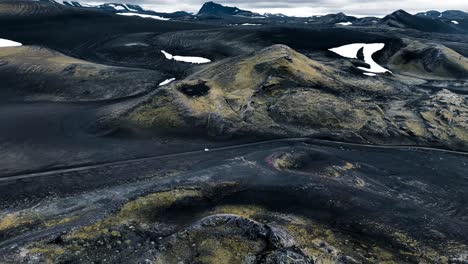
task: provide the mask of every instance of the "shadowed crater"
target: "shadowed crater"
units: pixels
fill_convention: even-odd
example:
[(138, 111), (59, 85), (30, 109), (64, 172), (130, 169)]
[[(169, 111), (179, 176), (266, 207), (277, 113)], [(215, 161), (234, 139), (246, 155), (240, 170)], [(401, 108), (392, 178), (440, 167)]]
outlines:
[(191, 97), (199, 97), (204, 96), (208, 94), (210, 90), (210, 87), (206, 85), (206, 82), (202, 81), (200, 81), (194, 84), (184, 84), (178, 88), (179, 91), (184, 94)]

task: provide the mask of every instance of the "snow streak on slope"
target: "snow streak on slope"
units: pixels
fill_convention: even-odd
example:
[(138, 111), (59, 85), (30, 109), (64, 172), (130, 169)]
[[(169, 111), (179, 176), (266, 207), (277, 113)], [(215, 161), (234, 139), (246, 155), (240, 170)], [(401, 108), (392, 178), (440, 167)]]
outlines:
[(163, 86), (168, 84), (174, 81), (176, 78), (172, 78), (168, 79), (160, 83), (159, 86)]
[(149, 18), (158, 20), (162, 20), (166, 21), (170, 19), (162, 17), (159, 16), (151, 15), (150, 15), (134, 13), (117, 13), (117, 15), (128, 16), (138, 16), (144, 18)]
[(163, 50), (161, 50), (161, 51), (168, 60), (174, 60), (183, 62), (187, 62), (197, 64), (202, 64), (211, 62), (211, 60), (204, 58), (200, 57), (182, 56), (175, 55), (175, 56)]
[(347, 26), (352, 25), (352, 23), (350, 22), (339, 22), (341, 23), (336, 23), (336, 25)]

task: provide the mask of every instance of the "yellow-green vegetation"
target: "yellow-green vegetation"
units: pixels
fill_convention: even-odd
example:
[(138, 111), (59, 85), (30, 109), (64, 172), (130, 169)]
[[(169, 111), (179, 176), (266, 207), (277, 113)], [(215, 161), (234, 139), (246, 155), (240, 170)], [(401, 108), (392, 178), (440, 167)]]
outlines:
[(393, 236), (396, 241), (404, 245), (408, 246), (412, 248), (416, 248), (418, 246), (418, 242), (410, 237), (408, 235), (401, 231), (397, 231), (393, 233)]
[(434, 263), (448, 263), (448, 258), (443, 254), (447, 252), (441, 252), (434, 249), (430, 247), (421, 245), (420, 243), (409, 235), (402, 231), (395, 231), (392, 235), (393, 240), (400, 244), (405, 246), (407, 248), (411, 251), (401, 250), (402, 255), (410, 256), (414, 258), (418, 258), (421, 260), (427, 261), (428, 260)]
[(303, 155), (308, 155), (305, 153), (282, 153), (274, 157), (272, 157), (273, 161), (273, 166), (278, 169), (290, 172), (297, 174), (306, 175), (318, 175), (330, 177), (338, 177), (342, 176), (348, 172), (356, 169), (361, 168), (359, 164), (348, 162), (339, 162), (334, 165), (330, 165), (324, 168), (318, 168), (312, 171), (302, 171), (301, 168), (303, 166), (302, 162)]
[[(0, 52), (0, 59), (7, 61), (11, 64), (17, 66), (18, 70), (26, 73), (31, 71), (39, 73), (41, 72), (56, 73), (60, 73), (70, 65), (75, 66), (75, 70), (77, 70), (76, 75), (87, 76), (94, 75), (96, 70), (104, 69), (109, 66), (106, 66), (92, 63), (67, 56), (58, 52), (43, 48), (31, 46), (23, 46), (17, 47), (2, 48)], [(85, 67), (80, 67), (84, 65)]]
[(242, 90), (248, 94), (243, 95), (248, 97), (263, 83), (271, 86), (284, 82), (286, 77), (290, 81), (315, 84), (320, 83), (325, 83), (332, 85), (337, 83), (329, 76), (334, 70), (316, 61), (314, 61), (286, 46), (282, 45), (275, 45), (235, 59), (226, 63), (222, 62), (214, 65), (204, 70), (189, 77), (191, 80), (202, 79), (210, 80), (215, 87), (223, 90), (224, 94)]
[(34, 255), (38, 254), (43, 256), (45, 263), (49, 264), (54, 263), (56, 263), (57, 258), (64, 254), (65, 253), (65, 249), (59, 246), (53, 245), (43, 245), (41, 246), (37, 245), (39, 246), (29, 248), (28, 251), (29, 254)]
[(44, 216), (37, 212), (31, 211), (33, 212), (24, 211), (19, 213), (17, 212), (7, 214), (0, 219), (0, 232), (19, 227), (31, 225), (40, 225), (48, 228), (74, 221), (78, 219), (78, 217), (68, 217), (52, 219), (46, 220)]
[(18, 216), (19, 215), (15, 213), (11, 213), (4, 216), (0, 219), (0, 231), (3, 231), (11, 228), (16, 227), (26, 222), (25, 220)]
[(274, 166), (279, 169), (285, 170), (294, 169), (298, 167), (299, 166), (299, 162), (296, 156), (295, 158), (291, 153), (284, 153), (279, 156), (280, 157), (275, 158), (274, 162)]
[[(130, 115), (130, 119), (147, 127), (166, 126), (180, 128), (184, 124), (183, 119), (196, 121), (195, 126), (202, 126), (208, 134), (231, 133), (248, 129), (253, 125), (255, 130), (260, 133), (264, 130), (273, 129), (281, 129), (270, 116), (267, 108), (269, 101), (281, 96), (294, 88), (294, 83), (308, 86), (326, 84), (326, 88), (339, 90), (340, 84), (333, 78), (334, 70), (318, 62), (312, 60), (283, 45), (276, 45), (251, 54), (237, 58), (233, 61), (216, 63), (205, 69), (196, 73), (164, 90), (165, 95), (157, 94), (152, 101), (143, 103), (134, 111)], [(193, 86), (195, 90), (198, 83), (204, 83), (209, 90), (206, 94), (199, 96), (189, 96), (180, 91), (181, 87)], [(267, 95), (257, 96), (259, 89), (265, 91)], [(167, 95), (171, 100), (164, 99)]]
[[(453, 50), (441, 45), (426, 44), (413, 40), (405, 40), (406, 47), (402, 48), (389, 59), (388, 66), (392, 71), (412, 76), (428, 79), (446, 79), (463, 77), (456, 74), (464, 75), (466, 78), (468, 75), (468, 59), (454, 51)], [(428, 61), (434, 60), (431, 64), (427, 65), (426, 57)], [(408, 59), (408, 54), (411, 54), (412, 59)], [(435, 53), (438, 55), (433, 55), (430, 53)]]
[[(437, 118), (429, 120), (423, 116), (427, 113), (433, 113), (434, 109), (418, 109), (418, 103), (409, 103), (404, 99), (378, 104), (375, 99), (376, 96), (398, 97), (402, 92), (383, 79), (353, 77), (337, 68), (315, 61), (283, 45), (276, 45), (252, 53), (212, 64), (184, 79), (165, 88), (150, 100), (142, 103), (130, 114), (130, 120), (147, 128), (174, 128), (182, 132), (189, 127), (198, 128), (208, 135), (225, 135), (250, 133), (274, 135), (297, 135), (332, 134), (337, 138), (383, 144), (402, 142), (409, 144), (429, 142), (434, 134), (440, 133), (441, 144), (455, 144), (468, 141), (468, 129), (459, 124), (466, 123), (467, 116), (457, 117), (450, 108), (435, 114)], [(449, 124), (455, 124), (448, 132), (431, 130), (431, 126), (437, 126), (439, 121)], [(185, 87), (208, 90), (199, 95), (192, 96), (182, 91)], [(455, 61), (456, 54), (448, 50), (446, 56)], [(423, 95), (415, 93), (415, 99)], [(459, 57), (457, 61), (465, 61)]]
[[(326, 83), (332, 87), (336, 82), (329, 77), (333, 70), (318, 62), (312, 60), (286, 46), (280, 45), (269, 47), (257, 52), (245, 59), (235, 66), (237, 71), (232, 83), (227, 90), (235, 88), (249, 87), (254, 90), (258, 85), (264, 81), (266, 77), (270, 76), (268, 85), (273, 85), (278, 84), (285, 81), (285, 77), (300, 83), (307, 83), (311, 84)], [(229, 72), (223, 72), (224, 75), (229, 75)], [(219, 79), (224, 79), (223, 76), (219, 76)]]
[(241, 216), (245, 218), (255, 218), (256, 215), (262, 214), (267, 212), (266, 209), (260, 206), (254, 205), (221, 205), (223, 206), (218, 206), (213, 209), (210, 213), (211, 214), (233, 214)]
[(466, 146), (468, 139), (468, 106), (465, 100), (460, 96), (447, 90), (442, 90), (434, 95), (427, 101), (425, 106), (420, 113), (421, 117), (428, 125), (427, 131), (441, 142), (452, 143), (457, 141), (462, 142)]
[(36, 213), (22, 213), (15, 212), (4, 215), (1, 219), (0, 217), (0, 232), (15, 228), (26, 225), (29, 225), (37, 222), (41, 220), (41, 216)]
[(344, 166), (342, 168), (345, 170), (351, 170), (357, 167), (355, 166), (357, 165), (352, 164), (354, 163), (346, 162)]
[(367, 183), (362, 179), (361, 178), (357, 178), (356, 181), (355, 186), (360, 187), (358, 188), (363, 188), (367, 186)]
[(82, 227), (68, 234), (67, 235), (66, 237), (70, 239), (75, 239), (90, 240), (95, 238), (101, 235), (107, 235), (109, 232), (109, 228), (115, 228), (121, 223), (117, 220), (119, 219), (112, 218), (109, 218), (99, 221), (94, 224), (87, 226)]
[(438, 121), (439, 121), (435, 113), (431, 111), (420, 112), (422, 118), (428, 123), (433, 125), (434, 126), (433, 128), (429, 128), (429, 131), (437, 138), (443, 140), (448, 140), (449, 136), (447, 133), (448, 131), (445, 130), (445, 128), (440, 130), (436, 128), (439, 124)]
[(116, 230), (108, 231), (135, 220), (138, 223), (144, 223), (156, 220), (158, 214), (180, 201), (186, 199), (201, 199), (203, 196), (201, 192), (197, 190), (183, 189), (177, 189), (175, 190), (165, 191), (151, 194), (126, 203), (117, 214), (111, 216), (94, 224), (80, 228), (66, 236), (69, 238), (83, 239), (84, 240), (92, 239), (102, 234), (106, 235), (110, 233), (113, 236), (121, 236)]
[(325, 174), (328, 176), (336, 177), (340, 177), (341, 176), (349, 171), (356, 169), (360, 167), (359, 164), (354, 164), (349, 162), (346, 162), (342, 165), (333, 165), (325, 169)]
[(49, 5), (51, 4), (39, 1), (0, 1), (0, 16), (16, 16), (14, 17), (22, 16), (30, 16), (34, 15), (37, 16), (49, 14), (50, 15), (56, 15), (61, 13), (67, 7), (56, 5)]
[(184, 126), (184, 121), (179, 110), (172, 100), (165, 96), (158, 96), (153, 98), (151, 102), (143, 104), (132, 111), (129, 116), (130, 121), (147, 128), (180, 128)]
[[(214, 65), (207, 69), (188, 78), (193, 80), (202, 79), (210, 80), (206, 83), (211, 88), (209, 96), (210, 104), (202, 104), (212, 106), (211, 109), (202, 109), (196, 108), (193, 110), (214, 110), (219, 111), (224, 116), (237, 115), (226, 102), (225, 99), (235, 102), (235, 106), (243, 106), (247, 105), (259, 87), (275, 87), (280, 88), (283, 82), (292, 82), (312, 84), (327, 83), (327, 86), (332, 86), (336, 82), (326, 75), (332, 72), (332, 70), (283, 45), (276, 45), (242, 57), (234, 63), (230, 63), (221, 65)], [(267, 89), (271, 93), (277, 89)]]
[[(379, 246), (374, 244), (370, 241), (357, 241), (353, 238), (347, 235), (334, 230), (327, 226), (316, 222), (312, 220), (299, 217), (294, 217), (292, 221), (284, 226), (308, 256), (313, 256), (318, 263), (329, 264), (336, 263), (336, 256), (341, 253), (347, 255), (357, 254), (368, 259), (368, 261), (372, 263), (384, 263), (388, 264), (393, 263), (398, 263), (398, 259), (395, 254)], [(333, 248), (331, 252), (327, 249)]]
[(11, 2), (0, 2), (0, 14), (3, 15), (12, 15), (16, 14), (18, 10), (19, 10), (18, 5), (16, 5)]
[(0, 69), (7, 82), (22, 79), (16, 86), (11, 88), (17, 96), (24, 96), (29, 100), (95, 100), (116, 98), (135, 94), (139, 92), (146, 91), (155, 85), (155, 82), (159, 80), (159, 75), (151, 71), (132, 68), (122, 68), (89, 62), (67, 56), (63, 54), (46, 48), (34, 46), (22, 46), (7, 48), (0, 50), (0, 60), (9, 66)]
[(209, 264), (214, 263), (224, 264), (237, 263), (243, 263), (248, 255), (254, 256), (255, 255), (262, 250), (265, 245), (261, 242), (257, 241), (250, 241), (243, 237), (229, 236), (231, 237), (220, 238), (210, 238), (201, 240), (197, 247), (197, 251), (202, 253), (193, 260), (197, 263)]
[[(448, 257), (446, 256), (450, 251), (450, 250), (458, 248), (456, 251), (460, 252), (461, 251), (466, 250), (466, 245), (461, 245), (458, 243), (447, 243), (451, 246), (446, 246), (443, 251), (435, 249), (431, 246), (426, 245), (423, 241), (419, 241), (404, 231), (387, 226), (377, 223), (370, 223), (374, 229), (375, 228), (378, 233), (387, 234), (389, 235), (388, 242), (394, 245), (398, 245), (401, 249), (397, 252), (400, 257), (405, 257), (413, 260), (417, 260), (421, 263), (448, 263)], [(374, 259), (377, 259), (377, 253), (371, 254)], [(388, 263), (394, 263), (392, 262), (385, 262)]]
[(139, 198), (124, 205), (118, 214), (118, 218), (122, 219), (131, 220), (145, 221), (151, 220), (151, 217), (159, 212), (168, 208), (173, 205), (177, 202), (184, 199), (199, 199), (203, 197), (201, 191), (195, 190), (191, 190), (178, 189), (174, 190), (151, 194), (147, 196)]
[(300, 125), (305, 127), (318, 129), (322, 128), (335, 129), (345, 129), (354, 131), (358, 131), (371, 119), (376, 122), (384, 124), (383, 117), (379, 111), (373, 110), (368, 104), (361, 107), (358, 100), (351, 102), (331, 94), (316, 90), (303, 90), (295, 93), (286, 95), (280, 98), (272, 108), (275, 113), (283, 120), (293, 124)]
[(322, 261), (322, 263), (334, 263), (334, 255), (330, 254), (325, 251), (320, 249), (320, 244), (325, 243), (335, 247), (339, 245), (339, 243), (336, 238), (334, 232), (328, 228), (324, 226), (305, 219), (296, 217), (293, 221), (286, 225), (285, 228), (296, 241), (299, 247), (303, 249), (306, 254), (310, 256), (313, 256), (317, 259)]
[(174, 243), (162, 254), (154, 262), (159, 264), (168, 263), (179, 263), (182, 259), (191, 260), (195, 263), (202, 263), (206, 264), (217, 263), (244, 263), (247, 257), (255, 256), (264, 250), (267, 246), (266, 241), (262, 238), (252, 238), (242, 232), (235, 227), (222, 225), (218, 226), (209, 226), (199, 229), (186, 231), (183, 236), (178, 241)]
[(76, 220), (80, 218), (77, 216), (73, 217), (65, 217), (65, 218), (49, 220), (44, 222), (44, 226), (47, 227), (51, 227), (64, 224), (75, 221)]
[(409, 120), (405, 120), (405, 125), (410, 132), (419, 137), (424, 137), (426, 134), (426, 130), (424, 125), (421, 121), (413, 119), (407, 119)]

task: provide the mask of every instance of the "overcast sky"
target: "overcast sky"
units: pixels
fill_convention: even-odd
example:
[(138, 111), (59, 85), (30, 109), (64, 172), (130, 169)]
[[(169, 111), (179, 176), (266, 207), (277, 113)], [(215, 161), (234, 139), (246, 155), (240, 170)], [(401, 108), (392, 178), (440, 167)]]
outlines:
[[(415, 13), (430, 10), (437, 10), (442, 11), (452, 9), (468, 11), (468, 0), (302, 0), (278, 1), (236, 0), (238, 1), (213, 1), (221, 4), (238, 7), (260, 13), (281, 13), (293, 16), (304, 16), (321, 15), (331, 13), (343, 12), (350, 15), (363, 16), (383, 16), (392, 12), (398, 9), (403, 9), (411, 13)], [(119, 0), (128, 3), (140, 5), (147, 9), (158, 11), (169, 12), (180, 10), (193, 12), (197, 12), (201, 6), (206, 1), (200, 0)], [(77, 0), (77, 1), (91, 3), (97, 0)], [(120, 2), (117, 0), (110, 0), (106, 2)]]

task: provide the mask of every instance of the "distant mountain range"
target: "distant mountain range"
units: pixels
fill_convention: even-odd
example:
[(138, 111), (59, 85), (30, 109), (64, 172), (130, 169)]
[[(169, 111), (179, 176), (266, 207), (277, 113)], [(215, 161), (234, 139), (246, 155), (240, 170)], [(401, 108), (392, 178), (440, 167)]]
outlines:
[[(114, 13), (123, 13), (139, 15), (159, 17), (163, 19), (168, 19), (189, 20), (210, 23), (215, 23), (231, 25), (275, 25), (279, 24), (284, 25), (312, 24), (346, 26), (386, 26), (404, 29), (412, 29), (427, 32), (450, 33), (464, 33), (468, 32), (468, 13), (460, 10), (449, 10), (441, 12), (432, 10), (413, 15), (403, 10), (396, 11), (382, 18), (372, 17), (358, 18), (341, 13), (320, 16), (300, 17), (291, 17), (281, 14), (261, 14), (235, 7), (226, 6), (213, 2), (206, 2), (196, 14), (183, 11), (168, 13), (146, 10), (138, 5), (119, 3), (107, 3), (93, 6), (73, 1), (62, 1), (61, 5), (78, 8), (97, 9)], [(40, 0), (43, 2), (51, 2), (57, 4), (54, 0)]]
[(455, 33), (459, 31), (454, 23), (448, 23), (440, 19), (435, 19), (431, 17), (418, 15), (412, 15), (403, 10), (399, 10), (389, 15), (388, 15), (381, 20), (381, 22), (387, 25), (392, 27), (403, 28), (409, 28), (427, 32), (451, 33)]
[(427, 17), (433, 18), (448, 19), (468, 19), (468, 13), (458, 10), (449, 10), (442, 12), (441, 12), (433, 10), (429, 11), (420, 13), (417, 13), (416, 16)]

